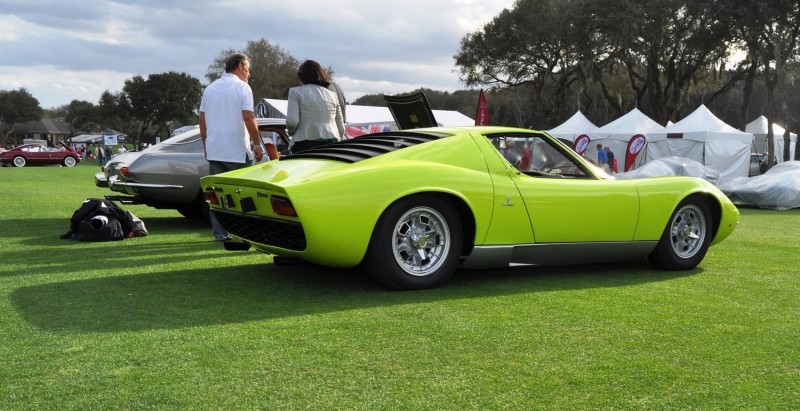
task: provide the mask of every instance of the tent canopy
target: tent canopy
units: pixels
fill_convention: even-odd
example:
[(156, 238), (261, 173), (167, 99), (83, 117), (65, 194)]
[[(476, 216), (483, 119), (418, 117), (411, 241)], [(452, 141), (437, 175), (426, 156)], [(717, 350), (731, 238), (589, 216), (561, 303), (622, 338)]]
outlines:
[[(624, 160), (627, 153), (628, 144), (633, 137), (637, 135), (644, 135), (645, 137), (652, 132), (663, 131), (664, 127), (648, 117), (635, 107), (626, 114), (588, 134), (591, 140), (586, 155), (593, 159), (597, 157), (597, 150), (595, 147), (598, 143), (609, 147), (615, 154), (620, 163)], [(643, 150), (630, 156), (634, 157), (630, 159), (631, 169), (635, 168), (645, 161), (645, 151)]]
[[(374, 106), (346, 105), (347, 121), (345, 126), (347, 137), (357, 137), (369, 133), (389, 131), (399, 129), (388, 107)], [(285, 118), (288, 111), (288, 100), (270, 99), (263, 99), (255, 106), (255, 112), (258, 117)], [(431, 110), (439, 126), (473, 126), (475, 120), (457, 111), (443, 110)]]
[(700, 162), (706, 166), (720, 171), (722, 179), (737, 177), (745, 177), (749, 175), (749, 165), (751, 148), (753, 143), (753, 134), (735, 129), (712, 114), (705, 105), (702, 105), (691, 114), (661, 131), (651, 132), (648, 136), (647, 160), (671, 156), (685, 157)]
[(560, 125), (552, 129), (547, 131), (551, 136), (562, 139), (574, 142), (577, 137), (583, 134), (587, 134), (595, 131), (599, 128), (585, 117), (582, 112), (578, 111), (566, 121)]
[[(370, 125), (387, 124), (391, 125), (396, 129), (395, 121), (388, 107), (352, 105), (346, 105), (347, 121), (346, 127), (354, 125)], [(288, 100), (270, 99), (263, 99), (256, 105), (256, 112), (258, 117), (264, 117), (285, 118), (288, 111)], [(447, 110), (432, 110), (437, 123), (441, 126), (473, 126), (475, 120), (457, 111)]]
[[(746, 125), (745, 130), (747, 132), (753, 133), (754, 137), (753, 150), (757, 153), (768, 153), (768, 147), (767, 137), (768, 133), (768, 119), (762, 115)], [(774, 122), (772, 127), (773, 133), (774, 150), (776, 162), (783, 162), (784, 140), (785, 129)], [(796, 140), (798, 134), (794, 133), (790, 133), (790, 140)]]

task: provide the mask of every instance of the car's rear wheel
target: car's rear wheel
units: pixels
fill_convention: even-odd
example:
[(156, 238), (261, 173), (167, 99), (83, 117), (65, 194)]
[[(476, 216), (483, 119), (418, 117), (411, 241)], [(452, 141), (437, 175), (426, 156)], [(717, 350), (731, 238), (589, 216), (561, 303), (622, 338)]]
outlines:
[(178, 212), (185, 217), (191, 219), (202, 219), (209, 220), (209, 207), (201, 193), (192, 203), (177, 208)]
[(19, 167), (23, 167), (26, 165), (26, 161), (25, 157), (19, 156), (13, 158), (13, 162), (14, 166)]
[(432, 288), (439, 286), (449, 279), (458, 265), (463, 238), (463, 233), (456, 208), (444, 199), (429, 195), (421, 195), (402, 199), (386, 210), (377, 223), (363, 265), (372, 278), (387, 288), (398, 290), (408, 290)]
[(668, 270), (687, 270), (696, 267), (702, 260), (706, 254), (711, 240), (713, 229), (712, 216), (708, 205), (703, 199), (696, 197), (690, 197), (680, 203), (670, 218), (669, 222), (656, 248), (648, 258), (652, 265), (658, 268)]
[(76, 159), (75, 158), (71, 156), (66, 156), (68, 157), (65, 157), (62, 164), (67, 167), (74, 167), (77, 163)]

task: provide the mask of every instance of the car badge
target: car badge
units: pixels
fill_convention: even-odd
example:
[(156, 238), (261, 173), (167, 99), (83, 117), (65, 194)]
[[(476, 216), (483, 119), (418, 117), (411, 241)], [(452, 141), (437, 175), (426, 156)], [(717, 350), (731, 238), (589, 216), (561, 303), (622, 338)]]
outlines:
[(508, 195), (505, 200), (505, 203), (501, 205), (505, 207), (513, 206), (513, 203), (511, 203), (511, 199)]

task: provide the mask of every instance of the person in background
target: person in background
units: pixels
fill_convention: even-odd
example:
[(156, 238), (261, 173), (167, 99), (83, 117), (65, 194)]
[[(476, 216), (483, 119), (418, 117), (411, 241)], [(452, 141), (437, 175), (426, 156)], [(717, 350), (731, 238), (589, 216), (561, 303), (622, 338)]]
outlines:
[(615, 165), (615, 154), (611, 151), (610, 146), (605, 146), (604, 148), (606, 152), (607, 158), (607, 163), (608, 167), (611, 172), (615, 172), (617, 171)]
[(519, 169), (520, 161), (520, 155), (518, 152), (515, 140), (509, 139), (505, 141), (505, 149), (503, 153), (504, 158), (515, 167)]
[(104, 162), (105, 156), (105, 152), (104, 148), (99, 142), (96, 146), (96, 152), (95, 152), (101, 172), (103, 169)]
[(337, 94), (328, 89), (332, 82), (319, 63), (313, 60), (307, 60), (300, 65), (297, 74), (302, 86), (290, 88), (288, 98), (288, 109), (286, 123), (288, 134), (292, 136), (292, 142), (291, 151), (296, 152), (303, 151), (332, 142), (341, 140), (345, 135), (345, 131), (342, 111)]
[(597, 144), (596, 147), (598, 153), (597, 164), (600, 168), (605, 168), (608, 162), (608, 159), (606, 151), (603, 148), (602, 144)]
[(121, 144), (118, 148), (117, 153), (119, 154), (123, 154), (127, 152), (127, 148), (126, 147), (124, 144)]
[[(225, 73), (205, 88), (199, 110), (199, 124), (201, 139), (204, 145), (205, 157), (209, 164), (210, 175), (243, 168), (261, 160), (264, 154), (254, 110), (252, 89), (247, 82), (250, 76), (250, 60), (245, 54), (236, 52), (229, 55), (225, 62)], [(231, 238), (212, 212), (210, 218), (213, 233), (216, 241), (227, 241)]]
[(522, 171), (528, 171), (530, 168), (532, 158), (532, 154), (529, 147), (528, 143), (523, 144), (523, 148), (521, 156), (519, 169)]

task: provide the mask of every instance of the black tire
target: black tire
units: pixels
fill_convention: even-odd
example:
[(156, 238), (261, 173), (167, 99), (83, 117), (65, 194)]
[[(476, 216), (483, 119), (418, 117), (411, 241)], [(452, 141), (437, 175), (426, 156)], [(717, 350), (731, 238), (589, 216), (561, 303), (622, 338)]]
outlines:
[(191, 219), (201, 220), (203, 219), (208, 220), (210, 211), (208, 205), (204, 199), (201, 193), (192, 203), (187, 205), (176, 208), (179, 213), (185, 217)]
[(76, 157), (68, 156), (63, 159), (62, 165), (68, 167), (74, 167), (77, 163)]
[(687, 270), (695, 268), (703, 259), (706, 254), (713, 235), (713, 229), (712, 214), (706, 201), (697, 197), (690, 197), (681, 202), (671, 216), (655, 250), (647, 258), (654, 267), (665, 270)]
[(379, 220), (374, 230), (364, 261), (364, 268), (375, 281), (390, 289), (399, 290), (413, 290), (433, 288), (441, 285), (451, 277), (459, 262), (463, 239), (463, 231), (456, 208), (444, 199), (429, 195), (420, 195), (401, 199), (386, 210)]
[(24, 167), (26, 164), (26, 158), (22, 156), (17, 156), (13, 158), (13, 165), (16, 167)]

